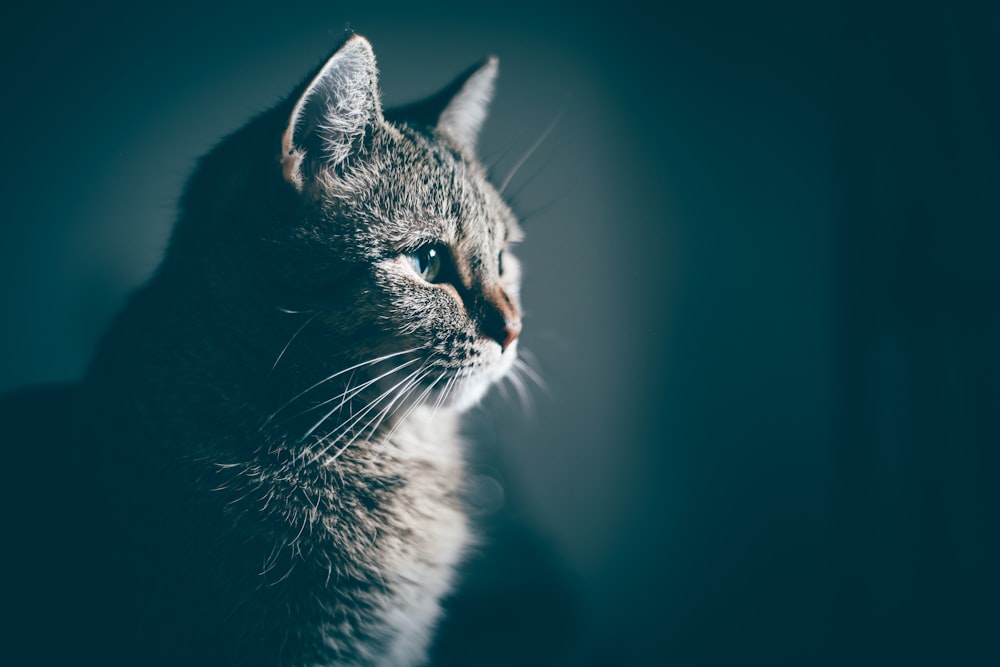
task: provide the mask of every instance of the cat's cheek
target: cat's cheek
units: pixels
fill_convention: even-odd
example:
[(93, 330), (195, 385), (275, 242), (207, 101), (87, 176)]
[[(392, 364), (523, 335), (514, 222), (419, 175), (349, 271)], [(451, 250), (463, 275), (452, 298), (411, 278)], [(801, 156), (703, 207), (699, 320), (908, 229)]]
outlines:
[(521, 263), (519, 259), (511, 253), (504, 253), (504, 267), (501, 281), (504, 288), (511, 297), (515, 299), (519, 296), (522, 273)]
[(458, 291), (453, 285), (446, 283), (432, 286), (436, 296), (428, 306), (427, 315), (431, 328), (430, 334), (436, 341), (443, 341), (448, 349), (449, 360), (465, 363), (479, 355), (474, 342), (477, 335), (475, 325), (470, 319), (465, 305)]
[(442, 295), (446, 296), (449, 302), (440, 304), (440, 309), (445, 312), (449, 312), (452, 318), (467, 317), (465, 305), (460, 294), (455, 286), (449, 283), (444, 283), (433, 286), (435, 289), (440, 291)]

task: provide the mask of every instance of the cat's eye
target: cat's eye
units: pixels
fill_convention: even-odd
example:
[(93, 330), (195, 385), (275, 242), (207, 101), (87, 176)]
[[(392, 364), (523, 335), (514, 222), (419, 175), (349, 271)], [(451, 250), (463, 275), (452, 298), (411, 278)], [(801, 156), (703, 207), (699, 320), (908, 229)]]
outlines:
[(443, 251), (438, 245), (426, 245), (407, 255), (417, 272), (422, 278), (428, 282), (434, 282), (440, 277), (443, 261)]

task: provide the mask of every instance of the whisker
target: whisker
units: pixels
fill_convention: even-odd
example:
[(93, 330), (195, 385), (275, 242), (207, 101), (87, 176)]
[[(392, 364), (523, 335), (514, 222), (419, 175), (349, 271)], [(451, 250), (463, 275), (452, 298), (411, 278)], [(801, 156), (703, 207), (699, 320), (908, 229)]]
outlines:
[[(380, 375), (375, 378), (364, 383), (358, 388), (352, 390), (353, 392), (349, 398), (353, 398), (365, 388), (378, 381), (403, 369), (404, 368), (420, 360), (418, 359), (411, 359)], [(335, 412), (339, 411), (348, 398), (347, 396), (341, 404), (329, 411), (300, 438), (300, 442), (306, 439)]]
[(502, 182), (499, 188), (499, 193), (502, 194), (512, 179), (523, 165), (540, 146), (551, 133), (561, 119), (564, 113), (564, 109), (559, 111), (555, 117), (539, 137), (526, 152), (517, 162), (509, 172)]
[[(370, 435), (374, 437), (381, 425), (397, 406), (405, 406), (410, 396), (424, 379), (431, 373), (432, 369), (425, 368), (420, 376), (414, 378), (402, 389), (398, 392), (396, 397), (382, 410), (376, 415), (377, 423), (373, 426), (374, 419), (364, 426), (362, 433), (370, 429)], [(395, 432), (396, 428), (405, 421), (418, 402), (412, 402), (404, 414), (395, 422), (390, 430), (390, 435)], [(380, 440), (380, 448), (388, 441), (388, 435)]]
[(550, 388), (539, 372), (533, 366), (538, 366), (538, 361), (534, 354), (523, 348), (519, 352), (519, 356), (515, 361), (515, 365), (521, 368), (526, 377), (532, 381), (538, 388), (547, 394), (551, 393)]
[[(508, 201), (517, 201), (528, 186), (541, 174), (546, 172), (557, 155), (555, 151), (551, 151), (543, 158), (543, 162), (530, 173), (516, 189), (507, 195)], [(551, 198), (550, 205), (556, 204), (566, 200), (567, 196), (571, 193), (571, 189), (567, 188), (562, 192), (558, 191), (554, 192), (556, 196)], [(533, 211), (524, 213), (525, 216), (531, 216), (536, 215), (539, 209), (544, 211), (544, 207), (538, 207)]]
[(526, 366), (516, 363), (512, 368), (512, 372), (507, 376), (518, 397), (523, 412), (529, 417), (533, 417), (534, 413), (533, 405), (530, 399), (530, 393), (521, 374)]
[(396, 367), (389, 371), (355, 386), (350, 386), (354, 378), (354, 371), (350, 377), (343, 392), (301, 411), (294, 416), (297, 417), (307, 414), (340, 399), (340, 403), (328, 414), (322, 419), (325, 419), (335, 412), (343, 408), (346, 403), (354, 398), (365, 389), (375, 383), (387, 376), (397, 371), (418, 361), (418, 359), (413, 359)]
[[(408, 417), (417, 406), (421, 405), (426, 397), (444, 376), (440, 374), (420, 393), (416, 400), (412, 402), (410, 406), (400, 419), (396, 421), (392, 428), (382, 441), (383, 445), (389, 441), (401, 424), (405, 422)], [(428, 369), (427, 373), (424, 374), (420, 380), (421, 381), (433, 372), (433, 369)]]
[(482, 161), (487, 168), (487, 173), (491, 174), (508, 155), (515, 145), (511, 143), (507, 143), (502, 149), (487, 156), (483, 156), (486, 158)]
[(341, 370), (317, 382), (294, 396), (272, 413), (265, 421), (260, 428), (262, 429), (267, 426), (276, 416), (290, 405), (311, 391), (345, 373), (350, 372), (368, 365), (372, 365), (401, 355), (411, 353), (419, 350), (427, 346), (419, 346), (413, 348), (380, 356), (376, 358), (361, 362), (347, 368)]
[(306, 326), (316, 319), (317, 315), (314, 314), (303, 323), (292, 335), (275, 360), (269, 372), (273, 372), (291, 344)]
[(454, 392), (458, 384), (460, 378), (456, 376), (455, 381), (447, 388), (446, 393), (446, 402), (450, 399), (450, 395)]
[[(354, 434), (351, 438), (336, 450), (327, 463), (331, 463), (341, 456), (349, 447), (371, 427), (372, 435), (376, 432), (382, 422), (391, 410), (394, 401), (398, 399), (398, 395), (392, 402), (380, 411)], [(313, 463), (336, 443), (340, 436), (338, 438), (334, 438), (328, 445), (318, 456), (313, 459)], [(363, 412), (353, 423), (351, 427), (341, 435), (346, 435), (347, 431), (352, 430), (354, 425), (356, 425), (364, 415)]]
[[(358, 413), (349, 417), (347, 422), (342, 423), (326, 434), (321, 440), (329, 440), (328, 444), (318, 453), (311, 458), (310, 463), (315, 463), (344, 435), (350, 431), (369, 413), (388, 396), (396, 392), (398, 388), (410, 381), (421, 369), (419, 368), (370, 402)], [(333, 459), (335, 459), (352, 444), (357, 437), (367, 429), (370, 422), (334, 454)], [(322, 420), (311, 429), (310, 433), (314, 431), (322, 422)]]
[[(506, 385), (505, 381), (501, 381), (496, 384), (497, 390), (501, 393), (502, 399), (506, 402), (510, 402), (511, 398)], [(515, 366), (517, 361), (515, 360)], [(502, 378), (505, 380), (507, 378)]]
[(457, 381), (457, 376), (452, 375), (447, 381), (432, 409), (431, 418), (432, 422), (438, 410), (445, 402), (451, 390)]

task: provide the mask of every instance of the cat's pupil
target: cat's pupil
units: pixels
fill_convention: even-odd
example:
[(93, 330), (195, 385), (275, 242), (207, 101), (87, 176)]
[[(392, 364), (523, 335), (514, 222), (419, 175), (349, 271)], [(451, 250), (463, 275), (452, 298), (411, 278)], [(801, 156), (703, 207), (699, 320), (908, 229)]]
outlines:
[(417, 271), (423, 279), (429, 282), (434, 282), (438, 277), (441, 271), (442, 261), (442, 253), (436, 246), (425, 246), (410, 254), (410, 257)]

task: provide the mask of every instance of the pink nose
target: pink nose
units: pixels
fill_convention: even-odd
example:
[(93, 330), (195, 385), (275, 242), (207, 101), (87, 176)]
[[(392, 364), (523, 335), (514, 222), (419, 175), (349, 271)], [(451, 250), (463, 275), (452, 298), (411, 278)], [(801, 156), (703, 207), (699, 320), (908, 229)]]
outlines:
[(504, 351), (519, 337), (522, 329), (522, 325), (520, 319), (506, 320), (503, 331), (504, 338), (499, 341)]
[(481, 333), (501, 345), (502, 350), (507, 350), (519, 336), (522, 329), (521, 319), (517, 307), (505, 290), (499, 285), (484, 293), (484, 298), (478, 302), (478, 320)]

